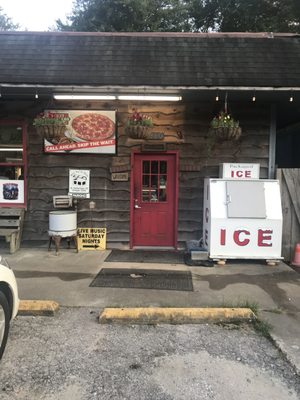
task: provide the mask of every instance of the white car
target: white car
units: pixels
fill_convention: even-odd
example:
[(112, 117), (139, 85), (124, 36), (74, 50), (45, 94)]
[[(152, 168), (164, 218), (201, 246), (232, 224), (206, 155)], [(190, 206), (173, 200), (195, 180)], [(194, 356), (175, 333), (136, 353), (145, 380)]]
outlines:
[(6, 260), (0, 255), (0, 360), (1, 360), (6, 344), (8, 336), (10, 322), (17, 314), (19, 305), (18, 290), (16, 280), (13, 272), (10, 268)]

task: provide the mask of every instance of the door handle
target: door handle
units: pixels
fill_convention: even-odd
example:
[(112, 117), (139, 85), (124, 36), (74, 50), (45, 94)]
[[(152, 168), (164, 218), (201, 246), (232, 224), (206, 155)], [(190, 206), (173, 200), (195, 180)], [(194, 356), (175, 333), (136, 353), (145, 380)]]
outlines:
[(138, 209), (143, 208), (138, 205), (138, 201), (136, 198), (134, 201), (134, 204), (135, 202), (134, 207), (136, 209)]
[(225, 204), (227, 205), (231, 203), (232, 201), (231, 196), (230, 195), (226, 195), (226, 200)]

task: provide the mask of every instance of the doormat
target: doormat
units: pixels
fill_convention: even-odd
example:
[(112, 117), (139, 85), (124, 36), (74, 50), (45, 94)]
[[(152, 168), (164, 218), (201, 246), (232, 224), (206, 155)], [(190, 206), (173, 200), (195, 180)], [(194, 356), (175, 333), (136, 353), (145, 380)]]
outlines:
[(144, 263), (151, 263), (174, 264), (184, 264), (184, 252), (172, 250), (173, 251), (151, 250), (125, 250), (113, 249), (110, 254), (105, 261), (108, 262), (121, 262)]
[(189, 291), (193, 291), (192, 275), (190, 271), (182, 271), (138, 269), (126, 269), (102, 268), (90, 285), (92, 287), (102, 287), (125, 288), (136, 288), (147, 289), (166, 290)]

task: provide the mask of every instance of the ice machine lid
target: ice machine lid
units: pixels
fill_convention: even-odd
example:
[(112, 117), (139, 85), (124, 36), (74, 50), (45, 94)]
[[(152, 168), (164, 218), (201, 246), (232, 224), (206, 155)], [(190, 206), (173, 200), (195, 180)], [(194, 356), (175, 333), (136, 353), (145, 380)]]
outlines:
[(226, 192), (227, 214), (228, 218), (266, 218), (266, 210), (265, 193), (264, 182), (256, 181), (226, 181)]

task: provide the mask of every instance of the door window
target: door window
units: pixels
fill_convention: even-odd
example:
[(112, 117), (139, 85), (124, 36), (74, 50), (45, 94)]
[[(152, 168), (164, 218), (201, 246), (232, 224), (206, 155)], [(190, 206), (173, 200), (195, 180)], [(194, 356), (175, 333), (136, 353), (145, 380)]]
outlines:
[(141, 196), (142, 202), (167, 202), (167, 161), (149, 160), (142, 160), (142, 194)]

